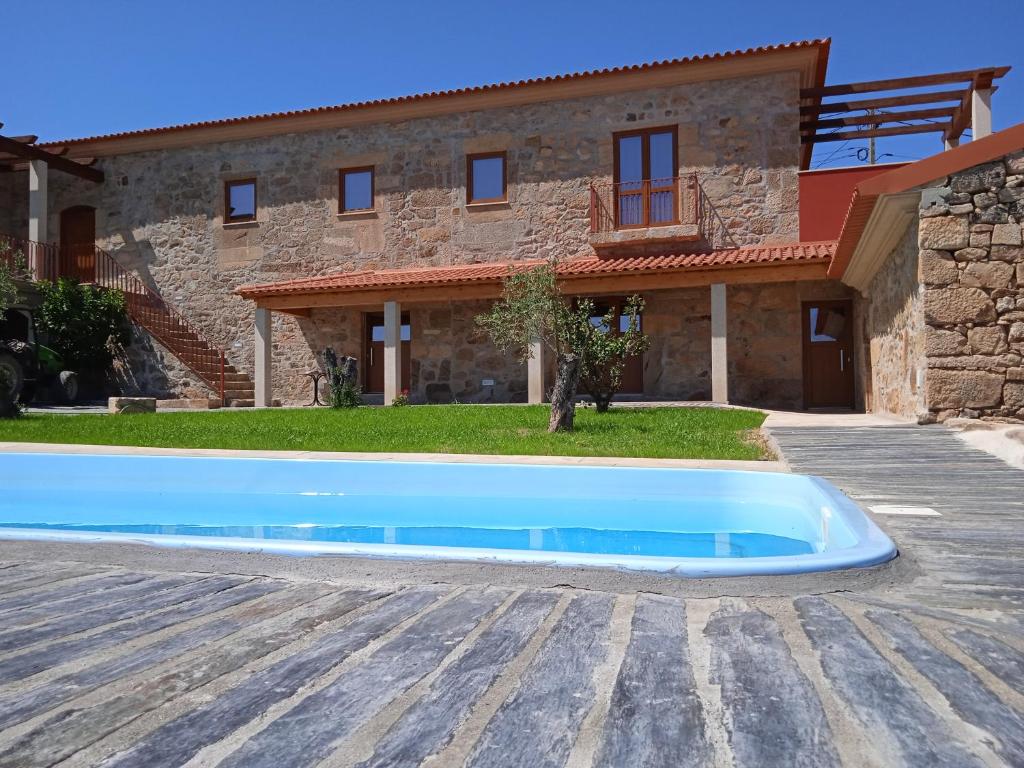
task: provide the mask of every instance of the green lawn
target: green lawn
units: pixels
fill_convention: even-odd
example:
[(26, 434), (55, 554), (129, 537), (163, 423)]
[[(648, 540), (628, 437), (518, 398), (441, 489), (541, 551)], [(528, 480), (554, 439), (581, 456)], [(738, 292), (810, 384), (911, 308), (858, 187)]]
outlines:
[(612, 409), (608, 414), (598, 414), (592, 409), (578, 409), (575, 433), (551, 435), (546, 432), (548, 408), (543, 406), (486, 406), (456, 405), (394, 408), (234, 410), (124, 415), (27, 415), (19, 419), (0, 421), (0, 441), (12, 441), (194, 448), (393, 452), (418, 452), (721, 459), (763, 459), (763, 450), (750, 439), (750, 430), (758, 429), (765, 417), (761, 412), (699, 408)]

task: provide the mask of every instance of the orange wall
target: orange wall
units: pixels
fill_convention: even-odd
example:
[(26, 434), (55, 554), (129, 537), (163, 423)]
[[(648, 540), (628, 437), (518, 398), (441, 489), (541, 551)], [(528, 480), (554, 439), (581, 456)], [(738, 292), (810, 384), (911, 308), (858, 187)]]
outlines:
[(891, 163), (805, 171), (799, 172), (799, 221), (801, 241), (835, 240), (839, 237), (850, 202), (854, 187), (861, 182), (876, 175), (906, 165), (906, 163)]

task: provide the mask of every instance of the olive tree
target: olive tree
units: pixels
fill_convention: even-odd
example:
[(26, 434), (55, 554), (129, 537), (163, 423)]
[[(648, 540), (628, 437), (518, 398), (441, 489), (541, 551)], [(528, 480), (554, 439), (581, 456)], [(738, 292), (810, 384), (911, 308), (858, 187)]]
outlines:
[(556, 261), (530, 268), (517, 270), (505, 279), (502, 298), (486, 313), (477, 318), (478, 324), (486, 330), (497, 347), (505, 352), (516, 352), (525, 360), (531, 356), (531, 343), (537, 340), (554, 355), (556, 366), (555, 380), (550, 393), (551, 405), (549, 432), (571, 431), (574, 423), (576, 393), (581, 386), (594, 398), (599, 410), (605, 411), (619, 385), (625, 360), (646, 348), (646, 340), (640, 331), (638, 318), (642, 305), (640, 297), (633, 297), (627, 304), (628, 326), (621, 334), (618, 329), (618, 318), (611, 313), (594, 321), (594, 303), (588, 299), (572, 299), (563, 295), (557, 286)]

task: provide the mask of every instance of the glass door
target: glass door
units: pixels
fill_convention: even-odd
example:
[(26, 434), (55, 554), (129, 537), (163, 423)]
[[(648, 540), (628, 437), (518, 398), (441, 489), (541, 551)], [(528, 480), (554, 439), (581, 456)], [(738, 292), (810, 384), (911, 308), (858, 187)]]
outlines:
[(615, 152), (616, 228), (624, 228), (656, 226), (678, 222), (678, 194), (676, 129), (672, 127), (617, 134), (615, 138)]

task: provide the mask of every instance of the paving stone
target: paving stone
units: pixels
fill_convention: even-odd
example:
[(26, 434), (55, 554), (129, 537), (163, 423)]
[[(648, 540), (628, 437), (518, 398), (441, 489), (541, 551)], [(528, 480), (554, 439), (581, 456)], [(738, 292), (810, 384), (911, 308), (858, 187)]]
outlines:
[(241, 746), (220, 764), (223, 768), (296, 768), (315, 765), (328, 756), (352, 733), (435, 668), (474, 627), (510, 594), (506, 591), (493, 590), (483, 591), (471, 590), (438, 607), (408, 627), (356, 667), (345, 672), (328, 685), (305, 699)]
[(712, 764), (713, 754), (706, 735), (704, 718), (688, 653), (684, 605), (680, 600), (641, 594), (637, 598), (628, 647), (617, 678), (604, 728), (604, 740), (596, 764), (605, 768), (634, 765), (650, 768), (696, 768)]
[(415, 768), (429, 755), (436, 754), (447, 745), (469, 710), (491, 685), (509, 662), (522, 651), (558, 600), (557, 594), (549, 592), (527, 592), (522, 595), (482, 634), (474, 645), (435, 680), (427, 693), (408, 709), (376, 746), (373, 756), (357, 768)]
[[(129, 749), (112, 757), (107, 763), (108, 768), (135, 766), (179, 766), (203, 748), (223, 738), (328, 671), (360, 648), (425, 608), (441, 596), (441, 590), (423, 589), (407, 589), (306, 648), (249, 677), (246, 681), (225, 692), (209, 703), (158, 728)], [(346, 609), (351, 610), (364, 601), (379, 597), (380, 593), (363, 592), (353, 594)], [(281, 638), (280, 647), (286, 644), (287, 638)]]
[(955, 629), (946, 633), (962, 650), (1020, 694), (1024, 696), (1024, 653), (995, 638), (981, 634), (969, 629)]
[(518, 691), (502, 704), (482, 734), (467, 763), (468, 768), (487, 768), (500, 765), (504, 768), (554, 768), (563, 766), (575, 741), (578, 729), (594, 700), (593, 675), (595, 666), (603, 660), (607, 652), (609, 624), (613, 602), (610, 596), (597, 594), (575, 596), (522, 678)]
[(975, 674), (928, 642), (910, 621), (889, 611), (869, 611), (866, 616), (880, 627), (895, 649), (940, 691), (960, 718), (966, 722), (987, 731), (995, 737), (994, 750), (1012, 767), (1024, 766), (1024, 719), (1001, 701)]
[(823, 768), (841, 765), (833, 744), (833, 736), (821, 704), (813, 687), (799, 668), (774, 619), (760, 611), (727, 605), (713, 615), (705, 631), (712, 650), (712, 683), (720, 686), (723, 704), (729, 712), (728, 723), (735, 766), (795, 768)]
[(69, 662), (95, 652), (114, 647), (119, 644), (200, 616), (221, 610), (280, 589), (284, 585), (265, 582), (245, 584), (231, 588), (236, 580), (226, 580), (219, 583), (207, 580), (211, 594), (184, 601), (158, 614), (129, 621), (82, 638), (65, 640), (34, 650), (0, 660), (0, 683), (23, 679), (48, 668)]
[(802, 597), (794, 601), (804, 629), (821, 658), (824, 673), (836, 691), (855, 712), (875, 741), (875, 747), (886, 759), (909, 768), (980, 768), (985, 764), (970, 752), (969, 747), (956, 740), (942, 720), (925, 702), (920, 695), (870, 643), (848, 617), (826, 599), (818, 597)]

